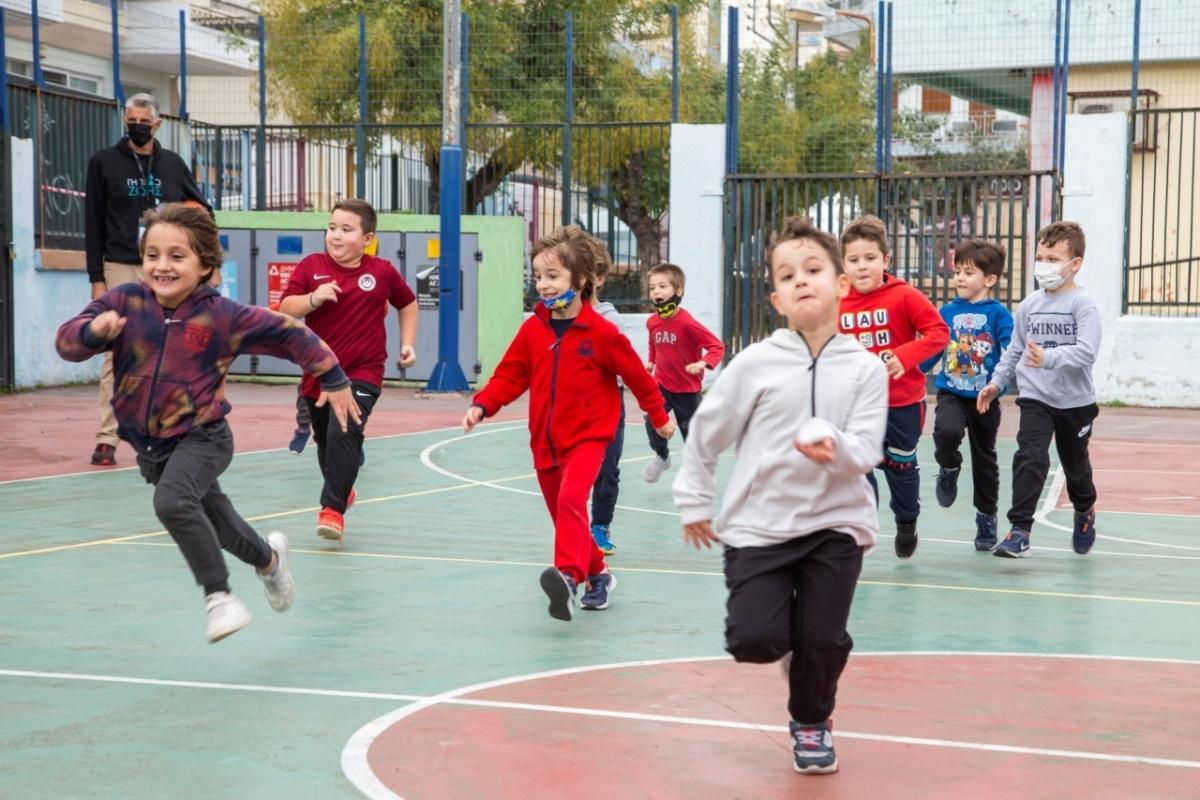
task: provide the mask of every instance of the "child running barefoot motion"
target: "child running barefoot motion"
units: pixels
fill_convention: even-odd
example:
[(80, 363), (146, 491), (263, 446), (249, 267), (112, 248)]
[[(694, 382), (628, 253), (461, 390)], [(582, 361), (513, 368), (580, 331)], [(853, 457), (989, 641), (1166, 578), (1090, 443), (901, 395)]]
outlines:
[(469, 433), (483, 418), (491, 416), (529, 390), (530, 444), (541, 490), (555, 526), (555, 563), (541, 574), (541, 587), (548, 597), (551, 617), (569, 622), (575, 614), (577, 586), (586, 585), (579, 604), (586, 610), (606, 609), (616, 582), (589, 530), (587, 500), (616, 429), (620, 413), (617, 377), (622, 377), (661, 436), (669, 439), (675, 430), (656, 385), (626, 337), (592, 308), (595, 256), (586, 233), (576, 226), (565, 226), (540, 239), (533, 249), (533, 271), (541, 301), (530, 318), (522, 325), (487, 385), (475, 396), (463, 419), (463, 429)]
[[(836, 241), (804, 219), (789, 218), (767, 248), (766, 257), (773, 284), (771, 303), (788, 325), (738, 354), (715, 381), (693, 418), (681, 468), (673, 487), (686, 541), (698, 547), (724, 544), (724, 568), (728, 593), (725, 646), (738, 662), (765, 663), (783, 659), (789, 682), (789, 709), (795, 771), (803, 773), (831, 773), (838, 769), (830, 725), (838, 683), (853, 643), (846, 626), (864, 554), (873, 548), (880, 525), (867, 475), (880, 460), (888, 410), (887, 372), (882, 362), (849, 336), (838, 333), (839, 300), (850, 290)], [(737, 456), (717, 520), (713, 522), (717, 458), (736, 443)]]
[(153, 502), (156, 515), (178, 546), (205, 595), (207, 639), (214, 643), (246, 626), (252, 617), (244, 602), (231, 592), (221, 548), (256, 568), (272, 608), (284, 612), (293, 601), (293, 580), (287, 564), (288, 542), (282, 533), (271, 532), (265, 540), (239, 516), (216, 480), (230, 464), (235, 447), (225, 417), (231, 408), (224, 396), (225, 374), (236, 355), (260, 353), (290, 359), (321, 379), (320, 407), (330, 406), (342, 427), (359, 418), (347, 379), (330, 349), (313, 333), (289, 317), (224, 298), (206, 282), (223, 258), (217, 230), (207, 211), (173, 204), (145, 213), (142, 243), (143, 282), (113, 287), (60, 327), (55, 344), (61, 357), (77, 362), (106, 351), (112, 351), (116, 388), (112, 401), (120, 436), (135, 448), (142, 476), (155, 487)]

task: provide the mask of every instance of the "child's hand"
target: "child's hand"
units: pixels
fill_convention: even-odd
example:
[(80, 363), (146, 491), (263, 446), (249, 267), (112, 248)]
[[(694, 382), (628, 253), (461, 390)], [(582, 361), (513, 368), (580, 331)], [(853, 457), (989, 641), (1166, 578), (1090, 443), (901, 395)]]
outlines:
[(645, 365), (647, 372), (653, 374), (655, 367), (654, 363), (649, 361), (645, 363)]
[(352, 420), (356, 423), (361, 425), (362, 420), (359, 406), (353, 396), (352, 387), (348, 385), (342, 389), (321, 392), (316, 403), (316, 407), (322, 407), (328, 402), (343, 432), (348, 432), (348, 421)]
[(338, 299), (338, 295), (342, 290), (336, 281), (330, 281), (318, 287), (310, 296), (311, 301), (315, 308), (326, 302), (331, 301), (336, 303)]
[(401, 345), (400, 356), (397, 362), (397, 367), (401, 369), (406, 369), (416, 364), (416, 356), (414, 347), (409, 344)]
[(1026, 351), (1026, 365), (1033, 368), (1040, 368), (1044, 366), (1044, 352), (1043, 348), (1033, 341), (1028, 341)]
[(698, 551), (702, 544), (707, 548), (711, 549), (713, 544), (720, 542), (712, 529), (710, 520), (688, 524), (683, 526), (683, 539), (685, 543), (692, 544)]
[(464, 432), (470, 433), (473, 429), (484, 417), (484, 410), (481, 406), (475, 405), (471, 405), (468, 409), (464, 416), (462, 423)]
[(655, 429), (656, 433), (665, 439), (671, 439), (676, 429), (676, 426), (673, 420), (669, 419), (667, 423), (664, 425)]
[(885, 361), (885, 366), (889, 376), (893, 379), (898, 379), (902, 377), (907, 370), (903, 363), (893, 354)]
[(706, 362), (702, 360), (685, 365), (685, 371), (693, 375), (701, 374), (707, 366)]
[(120, 316), (115, 310), (108, 310), (98, 315), (92, 320), (89, 330), (91, 336), (108, 341), (115, 339), (122, 331), (126, 323), (126, 318)]
[(976, 406), (978, 414), (986, 414), (992, 402), (999, 395), (999, 388), (992, 384), (988, 384), (978, 393)]
[(798, 439), (794, 444), (797, 451), (811, 460), (817, 463), (827, 463), (832, 462), (836, 454), (836, 446), (833, 439), (827, 438), (815, 443), (807, 444), (802, 444)]

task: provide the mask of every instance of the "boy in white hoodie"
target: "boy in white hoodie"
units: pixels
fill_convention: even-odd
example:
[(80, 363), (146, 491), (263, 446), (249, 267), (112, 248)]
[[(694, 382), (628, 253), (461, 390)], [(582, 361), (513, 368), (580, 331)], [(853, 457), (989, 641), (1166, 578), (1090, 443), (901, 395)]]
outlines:
[[(717, 379), (692, 420), (681, 470), (673, 485), (674, 497), (682, 517), (684, 540), (697, 547), (723, 543), (727, 598), (726, 647), (738, 662), (765, 663), (784, 658), (790, 688), (789, 707), (795, 771), (803, 773), (829, 773), (838, 770), (830, 723), (838, 682), (853, 644), (846, 626), (863, 555), (874, 548), (879, 526), (873, 491), (866, 477), (881, 459), (888, 409), (887, 373), (883, 364), (852, 337), (838, 333), (839, 301), (849, 290), (836, 240), (800, 218), (789, 218), (765, 251), (773, 286), (771, 303), (788, 325), (738, 354)], [(735, 443), (738, 455), (714, 528), (715, 470), (719, 454)]]

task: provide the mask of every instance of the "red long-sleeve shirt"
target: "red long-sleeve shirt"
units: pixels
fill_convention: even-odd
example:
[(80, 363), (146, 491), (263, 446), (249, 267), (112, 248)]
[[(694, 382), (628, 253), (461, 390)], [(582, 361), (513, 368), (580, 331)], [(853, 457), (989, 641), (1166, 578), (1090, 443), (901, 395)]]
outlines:
[(702, 391), (703, 373), (693, 375), (684, 370), (687, 365), (702, 360), (706, 363), (708, 369), (714, 369), (722, 360), (725, 350), (722, 341), (694, 318), (687, 310), (680, 308), (670, 317), (665, 319), (653, 314), (646, 320), (649, 334), (648, 353), (649, 361), (654, 364), (654, 376), (662, 387), (674, 393), (696, 393)]
[(889, 380), (889, 406), (900, 407), (923, 401), (926, 395), (925, 374), (918, 368), (922, 362), (943, 352), (949, 341), (948, 327), (930, 300), (920, 291), (899, 278), (885, 273), (883, 283), (874, 291), (864, 294), (852, 288), (840, 305), (839, 330), (858, 339), (864, 348), (878, 355), (885, 361), (897, 357), (906, 369), (901, 378)]

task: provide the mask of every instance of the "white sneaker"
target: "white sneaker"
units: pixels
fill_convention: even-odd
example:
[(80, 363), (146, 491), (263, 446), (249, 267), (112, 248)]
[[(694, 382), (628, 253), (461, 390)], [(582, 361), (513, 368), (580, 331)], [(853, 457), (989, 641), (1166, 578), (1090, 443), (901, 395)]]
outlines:
[(267, 541), (277, 558), (275, 568), (270, 574), (257, 573), (264, 586), (266, 595), (272, 608), (277, 611), (286, 611), (292, 604), (294, 597), (294, 583), (288, 565), (288, 554), (289, 546), (287, 538), (281, 532), (273, 531), (267, 537)]
[(215, 592), (206, 596), (206, 634), (210, 643), (214, 643), (236, 632), (247, 625), (252, 619), (251, 613), (242, 601), (230, 592)]
[(654, 483), (658, 481), (661, 476), (671, 465), (671, 461), (669, 455), (665, 460), (655, 454), (653, 459), (647, 464), (643, 472), (643, 480), (649, 483)]

